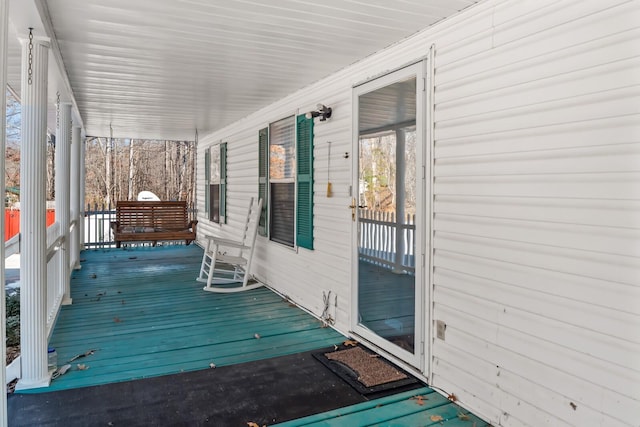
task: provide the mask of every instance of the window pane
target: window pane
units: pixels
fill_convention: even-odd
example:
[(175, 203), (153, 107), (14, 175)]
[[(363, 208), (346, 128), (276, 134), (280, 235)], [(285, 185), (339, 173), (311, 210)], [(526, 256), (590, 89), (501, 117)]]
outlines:
[(272, 212), (270, 226), (270, 230), (271, 240), (294, 247), (294, 207), (295, 183), (271, 183), (270, 187), (271, 197), (271, 206)]
[(209, 200), (210, 204), (209, 211), (209, 220), (218, 223), (220, 222), (220, 217), (219, 213), (220, 207), (220, 199), (219, 195), (220, 185), (218, 184), (213, 184), (209, 186)]
[(210, 152), (210, 183), (220, 183), (220, 145), (215, 146), (211, 147)]
[(295, 172), (295, 125), (294, 116), (286, 119), (281, 120), (270, 125), (269, 153), (269, 175), (271, 180), (288, 179), (293, 179)]

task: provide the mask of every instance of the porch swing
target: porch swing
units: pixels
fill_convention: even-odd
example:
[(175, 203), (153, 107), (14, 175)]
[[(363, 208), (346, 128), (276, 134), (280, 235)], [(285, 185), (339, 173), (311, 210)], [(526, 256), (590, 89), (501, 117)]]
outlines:
[[(252, 290), (264, 285), (259, 282), (249, 284), (252, 261), (260, 214), (263, 202), (261, 198), (257, 202), (251, 198), (247, 215), (243, 230), (241, 240), (230, 240), (209, 235), (205, 236), (207, 242), (203, 256), (199, 275), (196, 280), (207, 284), (203, 289), (209, 292), (230, 293)], [(214, 286), (217, 285), (229, 285), (231, 284), (239, 284), (239, 286)]]

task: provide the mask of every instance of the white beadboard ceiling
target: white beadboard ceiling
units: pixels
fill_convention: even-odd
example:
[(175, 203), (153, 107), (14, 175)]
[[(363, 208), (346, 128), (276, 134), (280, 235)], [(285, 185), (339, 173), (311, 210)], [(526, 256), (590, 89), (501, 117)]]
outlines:
[[(391, 45), (473, 4), (473, 0), (329, 0), (314, 2), (295, 0), (11, 0), (11, 17), (15, 33), (23, 33), (21, 26), (40, 28), (57, 42), (52, 44), (54, 53), (58, 45), (62, 63), (87, 135), (109, 136), (111, 126), (115, 137), (162, 139), (193, 139), (196, 128), (201, 135), (216, 130), (373, 53)], [(19, 94), (19, 45), (14, 40), (9, 63), (9, 82)], [(43, 22), (34, 25), (17, 12), (31, 2), (39, 11)]]

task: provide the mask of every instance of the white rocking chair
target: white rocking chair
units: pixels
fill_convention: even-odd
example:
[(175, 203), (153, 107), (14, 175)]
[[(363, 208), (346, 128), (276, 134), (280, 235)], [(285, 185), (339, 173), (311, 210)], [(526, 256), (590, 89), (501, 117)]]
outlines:
[[(262, 198), (256, 204), (251, 197), (248, 212), (241, 240), (237, 241), (220, 238), (209, 235), (205, 236), (207, 243), (203, 256), (200, 273), (196, 280), (207, 284), (203, 289), (210, 292), (231, 293), (255, 289), (264, 285), (259, 282), (247, 284), (251, 276), (250, 271), (260, 215), (262, 206)], [(241, 282), (241, 286), (229, 287), (218, 287), (212, 285), (230, 284)], [(225, 264), (216, 269), (216, 263)]]

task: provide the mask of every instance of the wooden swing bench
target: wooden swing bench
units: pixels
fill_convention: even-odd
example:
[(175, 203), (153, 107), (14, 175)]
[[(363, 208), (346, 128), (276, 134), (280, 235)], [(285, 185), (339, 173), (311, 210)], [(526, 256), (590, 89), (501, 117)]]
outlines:
[(117, 201), (116, 206), (116, 221), (110, 223), (117, 249), (121, 247), (121, 242), (142, 242), (151, 241), (154, 247), (160, 241), (184, 240), (187, 246), (196, 239), (196, 229), (197, 221), (189, 221), (188, 216), (186, 201)]

